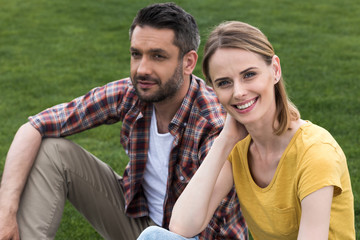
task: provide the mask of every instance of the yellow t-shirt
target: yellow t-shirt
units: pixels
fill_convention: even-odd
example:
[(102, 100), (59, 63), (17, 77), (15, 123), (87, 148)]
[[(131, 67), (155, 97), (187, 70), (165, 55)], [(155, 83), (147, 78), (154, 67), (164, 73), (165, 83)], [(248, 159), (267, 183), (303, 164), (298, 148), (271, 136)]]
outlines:
[(332, 203), (329, 233), (329, 239), (333, 240), (337, 239), (346, 240), (355, 238), (353, 194), (345, 155), (333, 137), (324, 129), (307, 121), (296, 133), (287, 147), (280, 160), (277, 169), (271, 182), (267, 187), (261, 188), (254, 182), (249, 169), (247, 156), (251, 139), (250, 135), (236, 145), (229, 156), (229, 160), (232, 164), (234, 180), (237, 193), (242, 211), (254, 239), (265, 240), (297, 239), (301, 215), (301, 200), (309, 194), (326, 186), (334, 186), (334, 195)]

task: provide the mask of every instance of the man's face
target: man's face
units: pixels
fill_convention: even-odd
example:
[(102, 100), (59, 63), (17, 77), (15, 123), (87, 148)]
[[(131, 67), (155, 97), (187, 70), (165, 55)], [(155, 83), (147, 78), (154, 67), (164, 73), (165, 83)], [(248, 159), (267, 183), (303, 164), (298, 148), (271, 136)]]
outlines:
[(179, 48), (173, 44), (174, 36), (173, 30), (167, 29), (158, 29), (147, 26), (141, 27), (137, 26), (134, 30), (131, 39), (131, 45), (130, 49), (131, 55), (131, 78), (136, 91), (141, 100), (149, 102), (159, 102), (170, 98), (177, 94), (179, 88), (183, 85), (183, 69), (182, 60), (179, 61)]

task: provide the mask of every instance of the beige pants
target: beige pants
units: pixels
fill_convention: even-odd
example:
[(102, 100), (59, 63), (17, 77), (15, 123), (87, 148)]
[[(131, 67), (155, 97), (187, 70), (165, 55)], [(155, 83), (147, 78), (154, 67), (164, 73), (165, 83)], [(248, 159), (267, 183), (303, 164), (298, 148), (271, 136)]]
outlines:
[(147, 217), (134, 219), (126, 216), (124, 212), (124, 198), (122, 189), (119, 183), (120, 177), (110, 167), (82, 148), (68, 140), (59, 138), (61, 139), (44, 139), (34, 165), (30, 174), (22, 196), (18, 213), (18, 220), (20, 231), (21, 240), (34, 239), (54, 239), (55, 235), (60, 223), (66, 199), (68, 199), (74, 206), (90, 223), (97, 231), (102, 236), (106, 239), (124, 239), (128, 240), (135, 239), (147, 226), (154, 225), (153, 221)]

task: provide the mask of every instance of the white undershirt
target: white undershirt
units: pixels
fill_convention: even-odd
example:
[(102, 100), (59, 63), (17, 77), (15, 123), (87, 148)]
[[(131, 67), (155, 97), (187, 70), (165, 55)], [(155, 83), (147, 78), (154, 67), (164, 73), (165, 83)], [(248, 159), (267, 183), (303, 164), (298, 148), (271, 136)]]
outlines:
[(166, 191), (168, 172), (169, 161), (172, 144), (174, 137), (169, 133), (162, 134), (158, 133), (157, 123), (156, 118), (155, 110), (154, 108), (151, 120), (150, 133), (149, 143), (148, 158), (145, 169), (143, 187), (145, 196), (146, 196), (149, 208), (149, 213), (150, 217), (156, 224), (160, 226), (162, 225), (164, 200)]

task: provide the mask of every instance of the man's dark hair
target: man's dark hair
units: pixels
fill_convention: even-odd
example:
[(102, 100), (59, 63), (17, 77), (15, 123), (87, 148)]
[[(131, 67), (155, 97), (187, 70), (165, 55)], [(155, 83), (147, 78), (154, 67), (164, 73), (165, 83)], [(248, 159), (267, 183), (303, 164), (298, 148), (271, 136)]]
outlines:
[(145, 27), (143, 26), (148, 26), (159, 29), (170, 29), (174, 31), (174, 45), (178, 47), (180, 51), (179, 57), (183, 57), (186, 53), (192, 50), (197, 51), (200, 43), (200, 37), (197, 25), (195, 20), (192, 15), (191, 15), (175, 4), (173, 3), (161, 3), (147, 6), (139, 11), (134, 19), (129, 32), (131, 41), (133, 32), (136, 26)]

